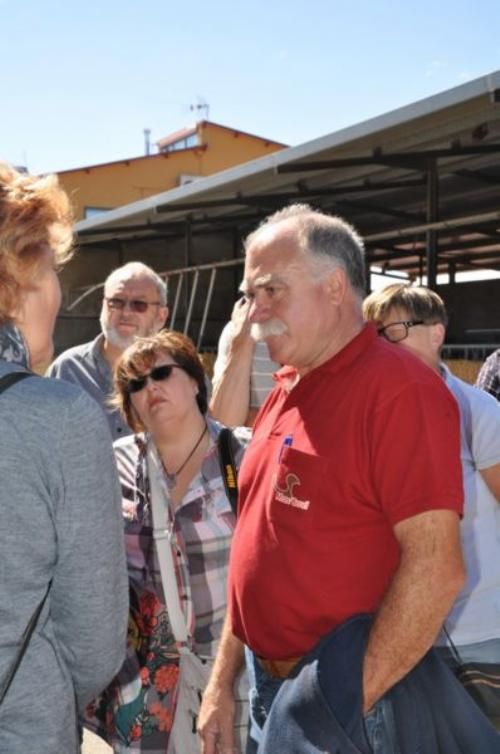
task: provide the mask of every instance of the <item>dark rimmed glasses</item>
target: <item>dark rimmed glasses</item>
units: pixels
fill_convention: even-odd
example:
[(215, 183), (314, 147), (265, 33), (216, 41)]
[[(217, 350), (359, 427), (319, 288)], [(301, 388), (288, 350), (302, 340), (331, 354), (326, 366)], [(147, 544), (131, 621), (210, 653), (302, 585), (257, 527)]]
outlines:
[(150, 302), (138, 299), (126, 299), (118, 297), (105, 297), (105, 300), (109, 309), (121, 311), (128, 307), (132, 312), (145, 313), (150, 306), (162, 306), (160, 301)]
[(171, 376), (173, 369), (177, 368), (182, 369), (184, 368), (177, 364), (168, 364), (166, 365), (162, 365), (154, 368), (147, 374), (140, 377), (130, 379), (127, 384), (127, 389), (130, 394), (136, 393), (142, 390), (146, 385), (149, 378), (156, 382), (167, 380)]
[(423, 320), (410, 320), (408, 321), (401, 321), (393, 322), (377, 330), (378, 334), (385, 338), (387, 340), (392, 343), (397, 343), (407, 338), (409, 333), (409, 329), (416, 326), (425, 324)]

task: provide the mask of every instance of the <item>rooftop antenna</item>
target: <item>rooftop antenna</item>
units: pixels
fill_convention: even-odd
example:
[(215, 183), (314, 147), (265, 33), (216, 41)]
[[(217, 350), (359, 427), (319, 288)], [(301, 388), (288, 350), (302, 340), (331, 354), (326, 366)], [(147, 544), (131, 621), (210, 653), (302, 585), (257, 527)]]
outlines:
[(209, 109), (210, 107), (208, 102), (198, 95), (197, 99), (197, 103), (189, 105), (190, 112), (196, 111), (198, 114), (202, 112), (204, 113), (204, 120), (209, 120)]
[(151, 145), (150, 141), (151, 129), (147, 128), (143, 129), (145, 144), (145, 155), (148, 156), (150, 155), (151, 148), (150, 150)]

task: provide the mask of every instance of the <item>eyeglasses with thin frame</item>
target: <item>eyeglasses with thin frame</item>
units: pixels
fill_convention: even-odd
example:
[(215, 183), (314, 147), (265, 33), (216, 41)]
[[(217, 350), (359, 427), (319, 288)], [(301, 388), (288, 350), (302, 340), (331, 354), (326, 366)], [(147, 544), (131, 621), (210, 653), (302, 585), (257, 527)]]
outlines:
[(127, 385), (127, 389), (130, 394), (136, 393), (142, 390), (146, 385), (149, 378), (156, 382), (168, 380), (175, 368), (182, 369), (184, 368), (177, 364), (168, 364), (166, 365), (161, 365), (154, 368), (147, 374), (140, 377), (130, 379)]
[(132, 312), (145, 313), (150, 306), (161, 306), (161, 302), (157, 301), (152, 302), (136, 299), (126, 299), (118, 297), (105, 297), (105, 300), (109, 309), (121, 311), (128, 307)]
[(395, 343), (401, 342), (408, 337), (409, 329), (416, 326), (425, 324), (423, 320), (411, 320), (407, 321), (401, 321), (393, 322), (377, 330), (378, 334), (380, 335), (390, 342)]

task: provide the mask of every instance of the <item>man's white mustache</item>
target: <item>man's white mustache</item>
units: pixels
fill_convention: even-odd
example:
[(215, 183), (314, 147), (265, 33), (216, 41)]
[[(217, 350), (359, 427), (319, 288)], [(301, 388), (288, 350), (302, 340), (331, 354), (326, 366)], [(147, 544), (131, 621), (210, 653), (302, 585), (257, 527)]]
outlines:
[(285, 334), (288, 330), (287, 326), (280, 320), (275, 318), (261, 323), (253, 323), (251, 326), (250, 333), (253, 340), (260, 341), (272, 336), (277, 336)]

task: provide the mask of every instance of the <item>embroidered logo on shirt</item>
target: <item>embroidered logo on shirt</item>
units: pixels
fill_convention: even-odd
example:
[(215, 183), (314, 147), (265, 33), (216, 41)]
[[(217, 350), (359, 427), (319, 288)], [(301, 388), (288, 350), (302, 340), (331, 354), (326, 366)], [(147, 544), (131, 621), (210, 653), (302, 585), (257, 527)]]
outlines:
[(294, 488), (302, 483), (296, 474), (292, 473), (288, 473), (285, 478), (285, 488), (280, 488), (278, 485), (277, 476), (274, 474), (273, 483), (276, 499), (283, 504), (298, 508), (302, 510), (308, 510), (310, 504), (310, 500), (301, 500), (294, 495)]

